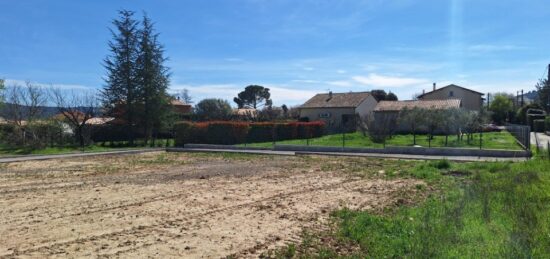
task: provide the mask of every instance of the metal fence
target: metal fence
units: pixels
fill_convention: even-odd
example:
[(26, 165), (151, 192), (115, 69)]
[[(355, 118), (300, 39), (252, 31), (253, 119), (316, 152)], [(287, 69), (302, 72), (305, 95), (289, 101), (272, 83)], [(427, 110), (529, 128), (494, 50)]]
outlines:
[(531, 131), (530, 126), (522, 125), (510, 124), (505, 125), (505, 129), (509, 132), (515, 137), (517, 141), (525, 150), (530, 150), (531, 148), (531, 144), (530, 146), (531, 140)]

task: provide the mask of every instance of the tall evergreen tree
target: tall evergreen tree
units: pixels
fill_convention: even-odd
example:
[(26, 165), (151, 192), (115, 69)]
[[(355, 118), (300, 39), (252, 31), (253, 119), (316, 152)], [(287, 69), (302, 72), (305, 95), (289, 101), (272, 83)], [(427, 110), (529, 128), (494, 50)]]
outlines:
[[(138, 22), (133, 17), (134, 12), (123, 10), (119, 12), (119, 18), (112, 22), (115, 28), (111, 30), (113, 38), (109, 43), (110, 53), (104, 60), (104, 66), (107, 71), (106, 84), (101, 92), (102, 102), (109, 113), (121, 112), (120, 116), (125, 120), (128, 130), (130, 145), (133, 145), (134, 139), (134, 128), (136, 124), (138, 115), (137, 113), (140, 93), (136, 72), (136, 67), (138, 56)], [(119, 109), (115, 109), (118, 105)]]
[(542, 107), (548, 112), (550, 112), (550, 80), (546, 79), (540, 79), (538, 83), (535, 86), (538, 92), (537, 103)]
[(169, 83), (169, 69), (163, 64), (167, 60), (164, 56), (164, 51), (163, 47), (158, 41), (158, 35), (154, 30), (152, 22), (145, 13), (142, 22), (142, 28), (139, 32), (139, 54), (137, 60), (137, 77), (139, 85), (141, 89), (140, 98), (143, 105), (143, 113), (141, 117), (143, 121), (143, 127), (147, 143), (149, 139), (159, 131), (162, 124), (162, 119), (169, 118), (165, 115), (169, 112), (169, 97), (167, 90)]

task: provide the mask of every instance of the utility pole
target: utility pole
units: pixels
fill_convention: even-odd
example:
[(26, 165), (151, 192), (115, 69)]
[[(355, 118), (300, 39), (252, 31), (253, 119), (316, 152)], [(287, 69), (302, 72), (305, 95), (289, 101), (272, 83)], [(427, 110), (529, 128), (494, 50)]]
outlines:
[(490, 105), (490, 102), (491, 94), (489, 93), (487, 93), (487, 107), (491, 106)]
[(524, 105), (524, 93), (522, 88), (521, 93), (521, 107), (525, 106)]

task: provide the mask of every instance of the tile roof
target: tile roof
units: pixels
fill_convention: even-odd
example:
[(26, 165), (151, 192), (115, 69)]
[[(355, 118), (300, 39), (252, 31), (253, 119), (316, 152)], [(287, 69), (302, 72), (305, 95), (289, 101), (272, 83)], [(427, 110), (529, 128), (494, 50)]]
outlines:
[(332, 98), (329, 93), (323, 94), (318, 94), (313, 97), (303, 104), (300, 108), (339, 108), (358, 107), (367, 97), (371, 95), (370, 92), (351, 92), (347, 93), (332, 93)]
[(170, 104), (175, 106), (182, 105), (190, 105), (188, 104), (187, 104), (177, 99), (172, 99), (170, 102)]
[(400, 111), (405, 108), (410, 109), (414, 108), (414, 107), (426, 109), (440, 109), (461, 108), (461, 99), (443, 99), (441, 100), (424, 100), (402, 101), (380, 101), (375, 108), (374, 111)]
[(484, 93), (478, 92), (464, 87), (453, 84), (451, 84), (446, 86), (445, 86), (429, 92), (427, 92), (418, 96), (417, 98), (421, 98), (425, 96), (426, 95), (439, 91), (448, 87), (455, 87), (468, 91), (481, 95), (485, 95)]

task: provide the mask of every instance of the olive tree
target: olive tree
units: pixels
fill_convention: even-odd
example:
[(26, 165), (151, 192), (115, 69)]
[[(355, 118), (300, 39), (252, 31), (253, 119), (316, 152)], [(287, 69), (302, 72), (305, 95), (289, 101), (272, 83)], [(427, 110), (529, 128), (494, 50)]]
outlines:
[(416, 107), (410, 109), (404, 108), (400, 113), (398, 123), (400, 125), (405, 125), (409, 129), (410, 129), (413, 135), (413, 145), (416, 145), (416, 135), (420, 127), (421, 127), (426, 123), (427, 110)]

